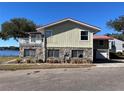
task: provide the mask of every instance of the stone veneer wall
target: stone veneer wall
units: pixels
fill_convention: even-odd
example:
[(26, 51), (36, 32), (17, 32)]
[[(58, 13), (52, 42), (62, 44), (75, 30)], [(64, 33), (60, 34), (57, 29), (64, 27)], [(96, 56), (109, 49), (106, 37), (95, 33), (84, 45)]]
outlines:
[[(63, 61), (64, 60), (64, 56), (66, 52), (67, 53), (69, 54), (69, 58), (71, 58), (71, 61), (76, 58), (72, 58), (71, 55), (72, 57), (72, 52), (71, 54), (72, 50), (83, 50), (84, 53), (83, 58), (79, 58), (82, 59), (88, 59), (92, 61), (93, 61), (93, 57), (92, 52), (93, 54), (92, 48), (47, 48), (47, 50), (50, 49), (59, 49), (59, 58), (56, 59)], [(36, 49), (36, 54), (34, 58), (39, 59), (43, 59), (44, 57), (43, 48), (39, 47), (20, 47), (20, 57), (23, 58), (24, 58), (24, 49)], [(49, 59), (48, 57), (47, 59)]]
[(61, 60), (65, 59), (64, 58), (65, 53), (68, 53), (70, 58), (71, 58), (71, 60), (75, 59), (76, 58), (72, 58), (72, 52), (71, 54), (72, 50), (83, 50), (84, 53), (83, 58), (79, 58), (82, 59), (88, 59), (92, 61), (93, 61), (93, 52), (92, 48), (46, 48), (48, 49), (52, 49), (50, 50), (55, 49), (59, 49), (59, 58), (57, 59)]
[(43, 49), (40, 47), (20, 47), (20, 57), (23, 58), (24, 56), (24, 49), (36, 49), (36, 54), (34, 58), (41, 59), (43, 59)]

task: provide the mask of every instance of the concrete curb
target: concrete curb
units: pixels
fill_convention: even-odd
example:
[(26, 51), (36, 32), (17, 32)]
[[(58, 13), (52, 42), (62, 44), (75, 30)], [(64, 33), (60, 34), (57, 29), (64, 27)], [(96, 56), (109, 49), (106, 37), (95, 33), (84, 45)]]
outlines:
[(98, 67), (124, 67), (124, 63), (104, 63), (100, 64), (95, 64), (97, 68)]

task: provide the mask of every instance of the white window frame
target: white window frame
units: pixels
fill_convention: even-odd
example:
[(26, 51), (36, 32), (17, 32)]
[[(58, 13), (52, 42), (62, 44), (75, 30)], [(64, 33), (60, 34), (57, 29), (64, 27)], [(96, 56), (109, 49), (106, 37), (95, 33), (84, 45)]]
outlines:
[(41, 40), (41, 34), (36, 34), (36, 40)]
[[(88, 41), (89, 39), (89, 31), (87, 30), (81, 30), (80, 33), (80, 40), (83, 41)], [(87, 34), (88, 38), (87, 40), (81, 40), (81, 35), (82, 37), (81, 32), (83, 31), (84, 32), (88, 32), (88, 36)], [(85, 36), (85, 35), (84, 34), (84, 36)]]
[(31, 43), (35, 43), (36, 42), (36, 35), (34, 33), (35, 37), (34, 39), (35, 41), (32, 41), (32, 35), (34, 34), (31, 34), (30, 38), (31, 36)]
[(49, 37), (46, 37), (46, 32), (51, 31), (51, 35), (50, 36), (54, 35), (53, 34), (53, 30), (46, 30), (45, 33), (45, 37), (47, 38)]

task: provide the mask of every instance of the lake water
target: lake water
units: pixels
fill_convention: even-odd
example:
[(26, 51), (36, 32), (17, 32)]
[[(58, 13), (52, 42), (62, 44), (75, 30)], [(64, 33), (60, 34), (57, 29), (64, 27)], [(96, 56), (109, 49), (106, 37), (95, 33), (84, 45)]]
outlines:
[(19, 51), (15, 50), (0, 50), (0, 56), (19, 56)]

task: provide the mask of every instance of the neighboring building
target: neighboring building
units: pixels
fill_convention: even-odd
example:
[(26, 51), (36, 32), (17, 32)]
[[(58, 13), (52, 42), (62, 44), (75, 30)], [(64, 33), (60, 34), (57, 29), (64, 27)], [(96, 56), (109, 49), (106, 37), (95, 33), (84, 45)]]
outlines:
[(109, 45), (110, 47), (109, 48), (111, 52), (117, 52), (115, 53), (120, 52), (124, 52), (124, 41), (114, 38), (113, 39), (109, 41)]
[(76, 59), (88, 59), (92, 61), (93, 61), (93, 34), (94, 34), (101, 30), (99, 28), (82, 22), (68, 18), (66, 19), (61, 20), (57, 22), (56, 22), (43, 26), (39, 28), (37, 28), (37, 32), (29, 34), (29, 37), (25, 38), (21, 38), (20, 41), (20, 57), (26, 57), (31, 56), (40, 59), (46, 60), (50, 58), (59, 59), (57, 60), (71, 59), (71, 60)]
[(99, 59), (109, 59), (109, 40), (113, 39), (112, 38), (107, 36), (98, 36), (94, 35), (93, 39), (93, 43), (94, 55), (94, 60)]

